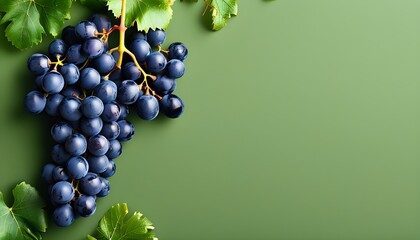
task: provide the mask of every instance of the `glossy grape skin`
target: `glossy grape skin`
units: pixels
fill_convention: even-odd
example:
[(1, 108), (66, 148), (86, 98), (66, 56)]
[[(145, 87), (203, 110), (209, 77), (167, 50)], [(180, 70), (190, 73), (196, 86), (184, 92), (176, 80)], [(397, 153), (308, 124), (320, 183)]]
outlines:
[(82, 118), (80, 121), (80, 128), (83, 134), (88, 137), (93, 136), (94, 136), (100, 133), (103, 127), (103, 122), (101, 118), (97, 117), (98, 118)]
[(74, 204), (74, 208), (77, 213), (81, 216), (83, 217), (87, 217), (92, 215), (95, 213), (96, 209), (96, 201), (94, 197), (92, 196), (84, 195), (80, 195), (76, 200)]
[(183, 76), (185, 72), (185, 67), (183, 62), (177, 59), (173, 59), (169, 61), (168, 60), (165, 71), (166, 71), (166, 75), (171, 78), (175, 79), (179, 78)]
[(68, 48), (67, 53), (67, 57), (66, 59), (68, 63), (72, 63), (77, 65), (85, 62), (88, 58), (88, 56), (83, 53), (82, 50), (82, 45), (80, 44), (75, 44), (77, 45), (72, 45)]
[(51, 152), (51, 156), (52, 160), (55, 164), (59, 166), (63, 166), (71, 156), (65, 149), (65, 147), (61, 144), (58, 144), (54, 145)]
[(86, 152), (87, 147), (87, 143), (86, 139), (82, 134), (76, 133), (75, 133), (66, 139), (65, 145), (65, 149), (70, 155), (75, 156), (81, 155)]
[(90, 171), (97, 174), (105, 172), (107, 169), (109, 164), (109, 160), (107, 156), (104, 155), (100, 156), (95, 156), (91, 155), (89, 156), (88, 156), (87, 160), (89, 164), (89, 171)]
[(73, 133), (73, 129), (68, 123), (64, 122), (59, 122), (55, 124), (54, 124), (51, 129), (51, 135), (54, 141), (58, 143), (64, 143), (68, 137), (72, 135)]
[(66, 55), (67, 49), (68, 47), (66, 43), (61, 39), (54, 39), (49, 45), (48, 51), (50, 56), (55, 58), (56, 57), (62, 57)]
[(88, 118), (95, 118), (100, 116), (104, 110), (104, 105), (102, 101), (102, 100), (95, 96), (90, 96), (86, 98), (85, 98), (82, 103), (81, 106), (81, 110), (84, 116)]
[(86, 176), (82, 178), (79, 182), (79, 189), (82, 193), (93, 196), (94, 195), (98, 194), (101, 190), (102, 188), (102, 184), (100, 179), (98, 175), (94, 173), (88, 172)]
[(53, 94), (58, 93), (64, 88), (64, 79), (60, 73), (56, 71), (51, 71), (46, 74), (42, 80), (42, 87), (45, 92), (49, 94)]
[(62, 31), (61, 35), (61, 39), (69, 46), (80, 43), (81, 41), (76, 35), (75, 31), (75, 27), (73, 26), (66, 26)]
[(35, 75), (42, 75), (48, 72), (48, 71), (50, 67), (50, 60), (46, 55), (40, 54), (34, 54), (28, 59), (27, 66), (29, 70), (29, 71)]
[(122, 120), (126, 118), (129, 114), (129, 108), (128, 106), (123, 104), (119, 104), (120, 110), (120, 116), (118, 120)]
[(120, 113), (120, 109), (119, 105), (115, 102), (111, 102), (104, 105), (104, 110), (101, 116), (102, 120), (106, 122), (111, 122), (116, 121), (119, 119)]
[(93, 59), (101, 55), (104, 51), (104, 46), (103, 42), (99, 39), (95, 37), (93, 37), (91, 38), (87, 39), (83, 42), (82, 47), (82, 51), (89, 57), (87, 58)]
[(34, 81), (38, 89), (42, 90), (42, 79), (44, 78), (45, 74), (41, 75), (35, 76)]
[(67, 86), (59, 93), (65, 97), (73, 97), (82, 98), (82, 93), (78, 86), (73, 85), (71, 86)]
[(133, 136), (135, 132), (134, 127), (132, 123), (126, 120), (121, 120), (117, 122), (119, 124), (120, 128), (120, 133), (117, 139), (118, 140), (121, 142), (125, 142), (130, 140)]
[(53, 180), (56, 182), (62, 181), (66, 181), (70, 178), (69, 177), (66, 172), (64, 168), (65, 167), (60, 166), (56, 166), (53, 170)]
[(125, 104), (127, 105), (135, 103), (137, 99), (139, 96), (140, 91), (138, 85), (132, 80), (124, 80), (119, 87), (117, 96), (119, 103)]
[(98, 31), (99, 32), (103, 33), (105, 30), (105, 32), (110, 30), (112, 26), (111, 27), (111, 22), (110, 18), (105, 15), (101, 14), (93, 14), (89, 19), (89, 21), (94, 23)]
[(84, 177), (88, 173), (89, 167), (89, 165), (87, 161), (84, 157), (80, 156), (74, 156), (76, 157), (72, 157), (67, 161), (66, 168), (67, 174), (68, 174), (70, 178), (76, 179), (80, 179)]
[(25, 96), (24, 102), (24, 106), (26, 110), (32, 113), (37, 114), (41, 113), (45, 108), (47, 100), (44, 94), (38, 91), (35, 90), (30, 92)]
[(62, 75), (66, 84), (70, 85), (74, 84), (78, 81), (80, 76), (80, 72), (78, 68), (75, 64), (70, 63), (66, 63), (61, 67), (60, 72)]
[(115, 68), (116, 64), (116, 62), (114, 58), (111, 54), (104, 52), (106, 53), (104, 53), (97, 57), (92, 60), (91, 65), (93, 67), (102, 75), (106, 75), (107, 74)]
[(140, 39), (146, 41), (147, 41), (147, 34), (145, 32), (141, 31), (142, 32), (134, 32), (130, 37), (131, 41), (134, 41), (136, 39)]
[(150, 95), (141, 95), (136, 102), (136, 108), (137, 112), (140, 117), (141, 118), (145, 120), (153, 120), (158, 115), (159, 111), (159, 103), (157, 99), (154, 96)]
[(80, 109), (81, 101), (74, 97), (67, 97), (62, 100), (62, 101), (59, 107), (59, 111), (61, 116), (65, 119), (69, 121), (75, 121), (79, 120), (82, 116), (82, 112), (81, 114)]
[(171, 44), (170, 45), (168, 49), (169, 53), (168, 55), (170, 59), (177, 59), (183, 61), (187, 58), (188, 54), (188, 50), (186, 46), (183, 43), (179, 42), (175, 42)]
[(89, 68), (84, 68), (81, 72), (80, 78), (79, 81), (81, 87), (88, 90), (92, 90), (93, 89), (100, 83), (101, 77), (98, 71), (93, 68), (87, 67)]
[(156, 80), (152, 82), (155, 91), (160, 94), (165, 95), (173, 92), (176, 88), (176, 81), (173, 79), (165, 75), (158, 75)]
[(147, 66), (151, 73), (158, 73), (164, 70), (166, 66), (167, 62), (166, 58), (162, 53), (158, 52), (154, 52), (147, 56), (146, 61)]
[(142, 39), (135, 39), (130, 43), (129, 48), (129, 50), (134, 54), (138, 62), (143, 62), (145, 61), (147, 56), (151, 53), (151, 48), (148, 42)]
[(106, 155), (109, 159), (114, 159), (118, 157), (122, 154), (122, 146), (119, 140), (115, 139), (116, 140), (110, 140), (109, 147), (109, 149)]
[(164, 42), (166, 38), (166, 34), (164, 30), (158, 29), (154, 30), (150, 29), (147, 34), (147, 40), (150, 45), (155, 47), (162, 44)]
[(45, 111), (48, 115), (56, 117), (57, 116), (59, 116), (59, 109), (58, 111), (59, 106), (64, 98), (62, 95), (57, 93), (58, 94), (53, 94), (49, 96), (48, 96), (46, 105), (45, 110)]
[(59, 181), (53, 185), (51, 192), (51, 197), (54, 202), (58, 204), (64, 204), (69, 202), (73, 199), (75, 191), (73, 187), (69, 182), (65, 181)]
[(87, 143), (88, 152), (95, 156), (101, 156), (106, 154), (106, 153), (109, 149), (109, 142), (104, 136), (100, 135), (98, 135), (90, 137)]
[(75, 218), (74, 213), (72, 208), (69, 204), (65, 204), (65, 205), (58, 206), (54, 211), (53, 214), (53, 219), (55, 224), (61, 227), (66, 227), (72, 224)]
[(76, 36), (82, 39), (88, 39), (94, 37), (96, 37), (94, 33), (98, 32), (96, 25), (92, 22), (88, 21), (83, 21), (78, 24), (77, 24), (75, 28), (75, 32)]
[(178, 118), (184, 111), (184, 105), (182, 100), (177, 96), (172, 94), (169, 94), (164, 96), (160, 102), (160, 109), (167, 117), (172, 118)]
[(113, 121), (114, 122), (108, 122), (104, 123), (103, 128), (102, 126), (101, 134), (109, 140), (113, 140), (117, 138), (120, 132), (120, 128), (117, 122)]
[(107, 80), (103, 80), (99, 85), (95, 87), (94, 91), (94, 95), (101, 99), (104, 104), (111, 102), (115, 100), (117, 96), (117, 86), (114, 82)]
[(54, 181), (53, 177), (52, 176), (53, 170), (57, 166), (51, 163), (47, 163), (49, 164), (45, 164), (42, 169), (41, 176), (44, 182), (48, 184), (52, 184)]
[(124, 65), (122, 68), (122, 73), (126, 80), (136, 80), (140, 78), (141, 77), (141, 73), (140, 71), (134, 63), (135, 62), (129, 62), (125, 64)]
[(106, 178), (112, 177), (114, 175), (116, 171), (116, 166), (114, 161), (113, 160), (109, 160), (109, 163), (106, 171), (100, 174), (101, 177)]
[(95, 196), (100, 197), (104, 197), (108, 195), (109, 195), (110, 189), (110, 185), (109, 181), (104, 178), (100, 177), (101, 182), (102, 184), (102, 188), (100, 192)]

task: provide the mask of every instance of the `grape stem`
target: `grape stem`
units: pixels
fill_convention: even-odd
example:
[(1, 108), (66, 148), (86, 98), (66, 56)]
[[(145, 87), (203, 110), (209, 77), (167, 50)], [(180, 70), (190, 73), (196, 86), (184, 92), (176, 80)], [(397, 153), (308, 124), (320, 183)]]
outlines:
[(108, 52), (111, 54), (117, 51), (119, 55), (118, 60), (116, 64), (116, 68), (121, 69), (124, 53), (128, 55), (133, 61), (135, 65), (142, 74), (144, 80), (138, 85), (141, 91), (145, 87), (145, 89), (148, 96), (149, 91), (156, 97), (161, 100), (161, 97), (154, 92), (149, 86), (147, 80), (148, 77), (153, 80), (156, 80), (156, 76), (147, 73), (140, 65), (137, 60), (135, 56), (125, 45), (125, 33), (127, 29), (125, 25), (126, 15), (126, 0), (122, 0), (121, 15), (120, 20), (120, 24), (113, 27), (107, 34), (108, 34), (115, 30), (119, 30), (119, 43), (118, 47), (113, 48)]

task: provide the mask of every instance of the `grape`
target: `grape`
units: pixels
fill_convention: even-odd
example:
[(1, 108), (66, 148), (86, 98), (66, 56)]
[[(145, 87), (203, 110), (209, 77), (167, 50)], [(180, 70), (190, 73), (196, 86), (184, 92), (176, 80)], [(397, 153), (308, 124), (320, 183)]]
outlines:
[(27, 64), (29, 71), (35, 75), (42, 75), (48, 72), (48, 71), (50, 67), (50, 62), (49, 58), (45, 55), (41, 54), (33, 54), (28, 60)]
[(166, 35), (165, 31), (158, 29), (154, 30), (150, 29), (147, 34), (147, 40), (151, 46), (156, 46), (160, 45), (165, 41)]
[(156, 80), (154, 81), (153, 82), (154, 89), (160, 94), (161, 94), (165, 95), (171, 93), (175, 90), (176, 86), (176, 81), (173, 79), (165, 75), (158, 75)]
[(41, 75), (35, 76), (35, 79), (34, 80), (37, 87), (37, 88), (42, 89), (42, 79), (44, 78), (45, 74)]
[(134, 39), (129, 46), (129, 50), (134, 54), (138, 62), (143, 62), (145, 61), (147, 56), (151, 53), (151, 48), (149, 44), (149, 43), (142, 39)]
[(94, 96), (90, 96), (86, 98), (85, 98), (81, 105), (81, 109), (84, 116), (88, 118), (95, 118), (100, 116), (104, 110), (104, 105), (102, 101), (98, 97)]
[(42, 81), (42, 87), (45, 92), (49, 94), (53, 94), (58, 93), (63, 89), (64, 85), (64, 79), (60, 73), (56, 71), (51, 71), (51, 72), (46, 73)]
[(122, 146), (120, 142), (121, 141), (116, 140), (110, 140), (109, 145), (109, 149), (106, 155), (109, 159), (114, 159), (118, 157), (122, 154)]
[(134, 63), (135, 62), (127, 62), (122, 68), (122, 72), (125, 78), (125, 79), (130, 80), (136, 80), (140, 78), (141, 77), (141, 73), (139, 69), (138, 69)]
[(75, 28), (75, 32), (76, 36), (82, 39), (87, 39), (92, 37), (96, 37), (94, 33), (98, 32), (97, 28), (95, 24), (89, 21), (83, 21), (78, 24), (77, 24)]
[(94, 23), (99, 33), (100, 32), (105, 32), (110, 30), (112, 26), (111, 27), (111, 22), (109, 18), (106, 16), (102, 14), (94, 14), (89, 18), (89, 22), (90, 21)]
[(82, 118), (80, 121), (80, 128), (83, 134), (87, 136), (88, 137), (96, 135), (100, 133), (103, 127), (103, 123), (102, 119), (98, 117), (99, 118)]
[(97, 136), (90, 137), (87, 143), (88, 152), (95, 156), (101, 156), (106, 154), (109, 149), (109, 142), (104, 136), (100, 135), (95, 135)]
[(53, 146), (51, 153), (51, 157), (54, 163), (60, 166), (63, 166), (71, 156), (68, 152), (67, 152), (62, 144), (57, 144)]
[(24, 106), (26, 110), (32, 113), (37, 114), (41, 113), (44, 109), (46, 105), (46, 97), (40, 92), (35, 90), (30, 92), (25, 96), (24, 102)]
[(78, 133), (75, 133), (68, 137), (65, 143), (65, 150), (70, 154), (73, 156), (77, 156), (82, 154), (86, 151), (87, 147), (87, 142), (84, 136)]
[(54, 181), (53, 177), (52, 176), (53, 171), (56, 166), (54, 164), (50, 163), (49, 163), (45, 165), (44, 164), (41, 175), (44, 182), (48, 184), (52, 184)]
[(159, 103), (158, 101), (154, 96), (150, 95), (141, 95), (136, 102), (136, 108), (137, 112), (140, 117), (141, 118), (145, 120), (153, 120), (158, 115), (159, 111)]
[(67, 49), (68, 48), (66, 43), (63, 40), (59, 39), (55, 39), (50, 43), (48, 51), (50, 56), (53, 57), (62, 57), (66, 55)]
[(182, 43), (178, 42), (177, 42), (170, 44), (170, 45), (168, 49), (169, 50), (169, 54), (168, 54), (170, 59), (177, 59), (183, 61), (187, 58), (188, 54), (188, 50), (186, 46)]
[(89, 173), (79, 181), (79, 190), (85, 194), (90, 195), (92, 196), (97, 194), (101, 191), (102, 187), (102, 184), (100, 178), (94, 173), (89, 172)]
[(88, 59), (88, 56), (83, 53), (82, 52), (82, 46), (81, 44), (77, 44), (75, 45), (71, 45), (68, 49), (67, 54), (67, 58), (66, 58), (68, 63), (80, 64), (84, 62)]
[(73, 97), (80, 98), (82, 97), (82, 93), (80, 89), (76, 86), (68, 86), (59, 93), (65, 97)]
[(65, 119), (69, 121), (75, 121), (79, 120), (82, 116), (82, 114), (79, 109), (81, 104), (80, 100), (74, 97), (67, 97), (62, 100), (62, 101), (59, 107), (59, 111), (61, 116)]
[(132, 123), (126, 120), (121, 120), (117, 122), (119, 124), (120, 128), (120, 133), (117, 139), (122, 142), (129, 141), (133, 136), (135, 132), (134, 127)]
[(171, 78), (175, 79), (179, 78), (183, 76), (185, 71), (185, 67), (183, 62), (177, 59), (173, 59), (169, 61), (166, 66), (166, 75)]
[(62, 205), (56, 208), (53, 213), (53, 219), (56, 225), (61, 226), (59, 227), (64, 227), (68, 226), (72, 224), (74, 220), (74, 215), (72, 207), (68, 204), (64, 204), (66, 205)]
[(103, 42), (99, 39), (95, 37), (93, 37), (84, 41), (83, 45), (82, 46), (82, 51), (89, 57), (87, 58), (93, 59), (101, 55), (104, 51), (104, 46)]
[(69, 176), (70, 177), (74, 179), (80, 179), (85, 176), (88, 172), (89, 168), (89, 165), (85, 158), (81, 156), (77, 156), (69, 159), (66, 165), (67, 173)]
[(108, 122), (104, 123), (103, 128), (102, 126), (101, 134), (109, 140), (113, 140), (117, 138), (120, 133), (120, 128), (117, 122), (113, 121), (114, 122)]
[(110, 191), (110, 185), (109, 181), (104, 178), (100, 177), (100, 179), (102, 184), (102, 188), (101, 190), (96, 196), (100, 197), (104, 197), (108, 195)]
[(165, 95), (162, 99), (160, 103), (160, 108), (161, 110), (167, 117), (172, 118), (177, 118), (183, 113), (184, 109), (184, 105), (182, 101), (178, 96), (171, 94), (167, 95)]
[(50, 95), (47, 99), (46, 108), (45, 106), (45, 111), (48, 115), (56, 117), (57, 116), (59, 116), (59, 109), (58, 111), (59, 106), (64, 98), (62, 95), (57, 93), (57, 94)]
[(73, 199), (75, 191), (73, 187), (69, 182), (65, 181), (59, 181), (53, 185), (51, 192), (51, 197), (54, 202), (58, 204), (64, 204), (69, 202)]
[(132, 41), (136, 39), (139, 39), (147, 41), (147, 34), (145, 32), (141, 31), (142, 32), (136, 32), (132, 34), (130, 38), (131, 38), (131, 42)]
[(118, 120), (122, 120), (126, 118), (127, 117), (129, 113), (129, 109), (127, 105), (121, 104), (119, 104), (120, 110), (120, 116)]
[(116, 121), (119, 119), (120, 113), (120, 109), (119, 105), (115, 102), (111, 102), (104, 105), (104, 110), (101, 116), (102, 119), (106, 122), (111, 122)]
[(107, 156), (103, 155), (101, 156), (89, 156), (87, 159), (87, 160), (89, 164), (89, 170), (94, 173), (102, 173), (106, 171), (108, 167), (109, 163), (109, 160)]
[(109, 160), (109, 163), (107, 168), (106, 171), (100, 174), (101, 177), (106, 178), (112, 177), (115, 174), (116, 170), (116, 166), (114, 161), (113, 160)]
[(85, 217), (91, 216), (96, 210), (96, 201), (94, 197), (92, 196), (84, 195), (82, 195), (78, 197), (75, 202), (74, 205), (75, 210), (80, 216)]
[(167, 63), (166, 57), (161, 53), (159, 52), (152, 52), (146, 59), (146, 63), (148, 68), (151, 72), (152, 73), (158, 73), (164, 70)]
[(104, 53), (99, 56), (93, 59), (91, 65), (94, 68), (102, 75), (105, 75), (112, 71), (115, 67), (116, 66), (116, 62), (114, 58), (111, 54), (107, 53)]
[(90, 90), (94, 89), (100, 82), (101, 78), (99, 72), (93, 68), (92, 68), (89, 67), (82, 70), (81, 73), (79, 81), (80, 82), (80, 86), (85, 89)]
[(123, 104), (127, 104), (127, 105), (135, 103), (137, 99), (139, 96), (139, 88), (137, 84), (134, 81), (130, 80), (124, 80), (119, 87), (117, 97), (119, 102)]
[(80, 72), (77, 66), (71, 63), (66, 63), (68, 64), (65, 64), (61, 67), (60, 72), (62, 75), (66, 84), (70, 84), (68, 85), (74, 84), (78, 81), (80, 76)]
[(68, 137), (72, 135), (73, 130), (71, 126), (65, 122), (59, 122), (55, 124), (54, 124), (51, 129), (51, 133), (53, 140), (57, 142), (58, 143), (64, 143)]
[(101, 99), (104, 104), (108, 103), (115, 100), (117, 96), (117, 86), (114, 82), (104, 80), (106, 81), (102, 81), (99, 85), (95, 87), (94, 91), (94, 95)]
[(54, 181), (56, 182), (63, 181), (67, 181), (69, 178), (65, 170), (62, 166), (57, 166), (53, 169), (52, 176)]

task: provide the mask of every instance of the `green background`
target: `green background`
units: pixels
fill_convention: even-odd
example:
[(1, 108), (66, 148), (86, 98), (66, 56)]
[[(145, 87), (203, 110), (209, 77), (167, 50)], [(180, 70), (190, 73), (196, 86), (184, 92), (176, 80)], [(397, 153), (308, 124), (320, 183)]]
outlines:
[[(113, 203), (127, 202), (131, 211), (138, 210), (153, 220), (159, 239), (201, 240), (228, 239), (333, 239), (381, 239), (420, 239), (420, 1), (416, 0), (245, 0), (239, 2), (239, 16), (233, 18), (223, 30), (214, 33), (208, 29), (208, 16), (200, 17), (205, 4), (175, 3), (173, 19), (167, 32), (167, 42), (182, 41), (190, 48), (186, 75), (178, 81), (177, 93), (186, 103), (186, 113), (178, 120), (159, 119), (152, 122), (141, 121), (133, 114), (130, 118), (136, 125), (136, 138), (124, 145), (124, 153), (117, 161), (117, 173), (111, 180), (112, 191), (108, 197), (99, 200), (97, 213), (90, 218), (77, 220), (70, 228), (62, 229), (51, 225), (44, 239), (81, 239), (93, 231), (99, 219)], [(21, 106), (24, 94), (34, 86), (33, 79), (26, 70), (26, 58), (34, 52), (47, 52), (47, 43), (24, 51), (16, 51), (0, 33), (0, 153), (0, 188), (10, 200), (12, 186), (24, 180), (43, 190), (39, 177), (42, 165), (48, 161), (51, 147), (48, 118), (26, 114)], [(81, 6), (73, 8), (71, 25), (89, 16), (89, 11)]]

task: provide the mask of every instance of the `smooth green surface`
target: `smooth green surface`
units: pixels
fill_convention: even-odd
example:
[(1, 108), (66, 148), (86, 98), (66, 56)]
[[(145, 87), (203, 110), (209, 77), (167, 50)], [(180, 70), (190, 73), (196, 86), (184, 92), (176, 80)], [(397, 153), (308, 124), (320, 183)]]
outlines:
[[(117, 161), (117, 174), (111, 178), (112, 193), (99, 201), (97, 212), (93, 217), (78, 220), (71, 228), (61, 229), (51, 225), (45, 239), (80, 239), (93, 232), (97, 222), (111, 205), (127, 201), (130, 211), (139, 210), (154, 222), (159, 239), (181, 240), (250, 239), (353, 240), (420, 239), (420, 0), (279, 0), (275, 1), (245, 0), (239, 2), (239, 14), (220, 32), (210, 32), (206, 26), (207, 17), (202, 18), (203, 2), (198, 5), (175, 2), (175, 15), (168, 31), (168, 42), (183, 41), (190, 49), (185, 78), (179, 79), (176, 93), (185, 100), (186, 111), (182, 118), (175, 120), (140, 121), (134, 114), (129, 118), (136, 124), (136, 138), (124, 145), (124, 154)], [(33, 52), (47, 50), (47, 44), (21, 53), (12, 49), (0, 34), (0, 113), (0, 190), (8, 193), (16, 183), (25, 180), (40, 187), (39, 172), (43, 163), (48, 161), (51, 144), (46, 117), (27, 115), (21, 107), (24, 93), (34, 86), (26, 70), (26, 58)], [(73, 9), (73, 24), (88, 15), (86, 9)]]

